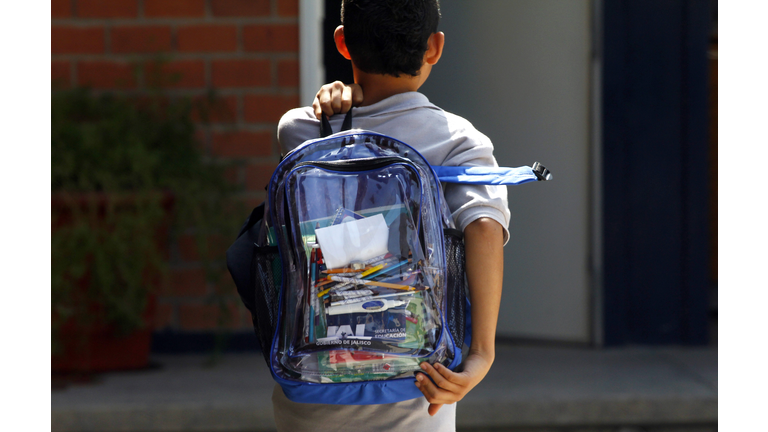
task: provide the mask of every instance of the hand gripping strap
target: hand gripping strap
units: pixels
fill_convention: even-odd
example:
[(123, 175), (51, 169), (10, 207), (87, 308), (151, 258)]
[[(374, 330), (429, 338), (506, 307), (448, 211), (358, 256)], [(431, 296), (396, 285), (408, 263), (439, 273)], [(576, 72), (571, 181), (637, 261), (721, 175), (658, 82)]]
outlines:
[(474, 184), (487, 185), (516, 185), (534, 181), (544, 181), (553, 179), (551, 173), (542, 165), (538, 162), (534, 162), (533, 168), (526, 166), (514, 168), (500, 167), (472, 167), (450, 166), (432, 166), (441, 182), (452, 183)]

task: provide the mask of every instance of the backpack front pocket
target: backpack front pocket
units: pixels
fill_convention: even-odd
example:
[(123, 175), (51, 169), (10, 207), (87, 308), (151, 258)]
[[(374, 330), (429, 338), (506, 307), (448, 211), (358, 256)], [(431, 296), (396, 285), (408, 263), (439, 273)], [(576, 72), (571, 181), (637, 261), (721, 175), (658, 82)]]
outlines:
[(422, 207), (426, 201), (419, 172), (414, 166), (401, 158), (374, 158), (298, 164), (286, 177), (283, 190), (286, 244), (291, 255), (292, 271), (286, 272), (288, 283), (283, 286), (281, 336), (276, 355), (281, 365), (298, 379), (317, 382), (335, 382), (384, 379), (407, 375), (418, 369), (421, 361), (443, 361), (446, 357), (443, 338), (442, 296), (445, 280), (441, 266), (434, 261), (443, 255), (435, 250), (440, 233), (434, 234), (432, 224), (422, 224)]

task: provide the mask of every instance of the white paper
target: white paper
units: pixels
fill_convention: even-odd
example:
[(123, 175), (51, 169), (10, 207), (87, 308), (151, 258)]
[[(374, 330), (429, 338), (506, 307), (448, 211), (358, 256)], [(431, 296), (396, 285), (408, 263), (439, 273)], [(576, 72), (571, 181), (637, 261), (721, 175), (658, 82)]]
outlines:
[(314, 232), (321, 247), (327, 269), (332, 269), (346, 266), (353, 260), (360, 261), (386, 254), (389, 234), (387, 225), (382, 214), (373, 216), (318, 229)]

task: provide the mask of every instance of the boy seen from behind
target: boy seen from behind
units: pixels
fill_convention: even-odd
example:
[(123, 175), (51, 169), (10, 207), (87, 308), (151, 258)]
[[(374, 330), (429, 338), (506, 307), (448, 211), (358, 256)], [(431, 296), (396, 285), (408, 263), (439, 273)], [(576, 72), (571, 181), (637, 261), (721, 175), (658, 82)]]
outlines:
[[(423, 155), (431, 165), (497, 167), (491, 141), (463, 118), (444, 111), (431, 103), (418, 91), (442, 55), (446, 35), (437, 31), (440, 14), (438, 0), (342, 0), (342, 25), (335, 30), (334, 37), (338, 51), (351, 62), (356, 86), (347, 87), (337, 83), (322, 87), (314, 106), (291, 110), (282, 117), (278, 127), (278, 140), (284, 153), (310, 139), (318, 137), (320, 113), (347, 112), (352, 104), (356, 105), (352, 123), (354, 128), (374, 131), (408, 143)], [(278, 429), (287, 431), (316, 430), (414, 430), (455, 431), (455, 405), (486, 376), (495, 358), (495, 335), (501, 295), (503, 271), (503, 247), (509, 236), (507, 229), (510, 213), (508, 209), (506, 187), (459, 184), (444, 184), (444, 194), (456, 226), (464, 232), (467, 277), (469, 285), (472, 320), (472, 343), (459, 372), (451, 371), (439, 364), (421, 363), (423, 373), (417, 373), (415, 384), (425, 397), (393, 404), (349, 406), (293, 403), (285, 397), (279, 385), (274, 386), (273, 402)], [(342, 120), (340, 115), (330, 119), (333, 130), (339, 130)]]

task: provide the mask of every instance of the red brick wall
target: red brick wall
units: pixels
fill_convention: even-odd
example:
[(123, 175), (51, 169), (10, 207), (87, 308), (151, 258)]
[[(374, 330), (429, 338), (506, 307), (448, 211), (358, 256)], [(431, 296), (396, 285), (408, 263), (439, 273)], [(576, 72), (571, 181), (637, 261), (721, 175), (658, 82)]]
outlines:
[[(52, 0), (52, 51), (51, 74), (55, 85), (66, 87), (86, 85), (99, 89), (140, 93), (153, 84), (148, 64), (160, 56), (168, 60), (163, 67), (164, 72), (180, 74), (180, 80), (169, 86), (174, 94), (203, 98), (212, 88), (224, 108), (213, 113), (210, 126), (201, 126), (199, 135), (210, 155), (227, 164), (229, 177), (245, 187), (244, 199), (251, 205), (263, 200), (267, 175), (277, 164), (276, 124), (282, 113), (299, 104), (298, 36), (298, 0)], [(182, 236), (177, 244), (172, 246), (170, 281), (159, 297), (156, 328), (183, 331), (210, 330), (216, 328), (220, 307), (211, 302), (213, 292), (223, 293), (224, 307), (234, 319), (228, 327), (240, 329), (251, 328), (250, 316), (241, 304), (230, 279), (226, 276), (220, 285), (207, 283), (191, 236)]]

